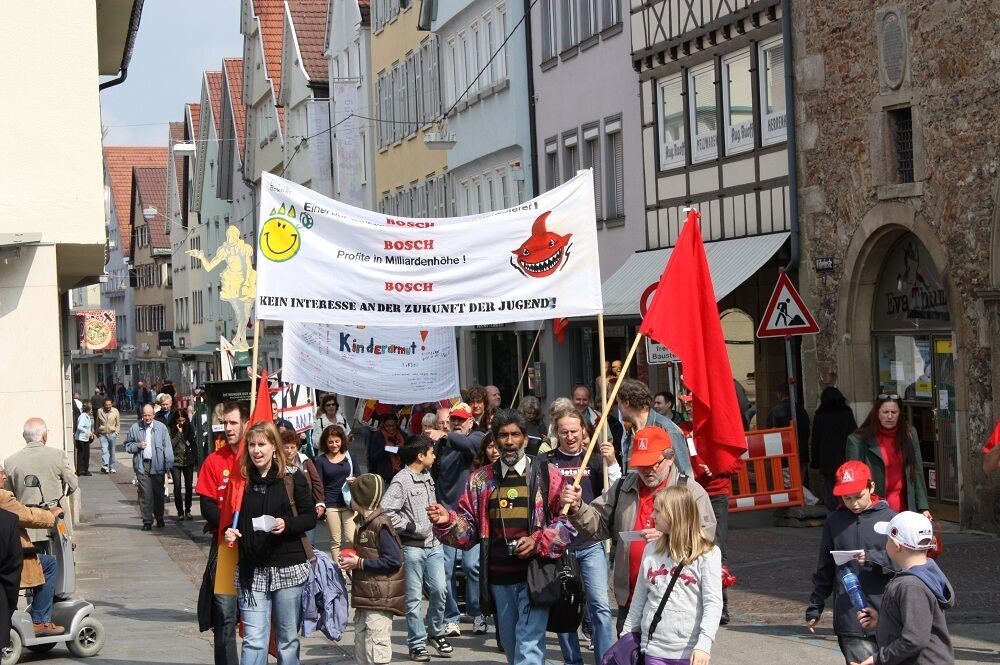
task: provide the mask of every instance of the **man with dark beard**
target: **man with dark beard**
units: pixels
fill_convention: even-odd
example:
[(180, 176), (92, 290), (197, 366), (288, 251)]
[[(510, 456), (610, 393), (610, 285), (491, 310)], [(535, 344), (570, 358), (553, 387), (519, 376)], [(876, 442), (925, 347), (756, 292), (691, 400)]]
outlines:
[(532, 604), (528, 593), (527, 574), (529, 561), (535, 557), (554, 559), (561, 557), (577, 531), (561, 513), (560, 493), (564, 483), (558, 469), (543, 457), (532, 459), (525, 454), (526, 429), (523, 417), (512, 409), (501, 409), (493, 415), (491, 430), (502, 457), (495, 463), (484, 466), (472, 472), (455, 511), (436, 503), (426, 509), (438, 537), (444, 542), (461, 549), (468, 549), (480, 542), (480, 600), (483, 613), (490, 613), (489, 602), (493, 601), (501, 642), (505, 648), (509, 665), (544, 662), (545, 634), (549, 608)]

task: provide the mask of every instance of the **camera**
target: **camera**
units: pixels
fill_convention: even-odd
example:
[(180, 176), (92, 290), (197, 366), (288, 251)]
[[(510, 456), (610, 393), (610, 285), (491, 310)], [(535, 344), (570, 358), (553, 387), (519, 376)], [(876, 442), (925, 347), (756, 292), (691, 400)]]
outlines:
[(518, 547), (519, 543), (519, 539), (515, 539), (506, 541), (507, 550), (508, 556), (512, 558), (516, 557), (516, 551)]

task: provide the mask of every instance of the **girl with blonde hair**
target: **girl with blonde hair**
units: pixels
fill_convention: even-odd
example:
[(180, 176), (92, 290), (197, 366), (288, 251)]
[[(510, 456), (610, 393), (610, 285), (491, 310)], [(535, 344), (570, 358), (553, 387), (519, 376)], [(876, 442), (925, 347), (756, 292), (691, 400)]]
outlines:
[[(697, 506), (693, 494), (685, 487), (673, 486), (660, 491), (654, 499), (654, 517), (656, 529), (663, 534), (658, 540), (649, 543), (645, 549), (630, 608), (622, 634), (641, 630), (640, 645), (647, 665), (708, 665), (712, 646), (720, 622), (722, 607), (721, 553), (719, 549), (701, 533)], [(669, 620), (659, 621), (659, 615), (668, 612)]]

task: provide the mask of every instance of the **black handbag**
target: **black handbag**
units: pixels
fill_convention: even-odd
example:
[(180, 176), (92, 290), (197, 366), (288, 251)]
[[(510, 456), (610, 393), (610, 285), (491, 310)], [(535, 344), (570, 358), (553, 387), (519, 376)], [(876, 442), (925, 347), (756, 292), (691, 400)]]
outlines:
[(575, 555), (567, 553), (557, 561), (557, 576), (560, 586), (560, 598), (550, 607), (546, 630), (555, 633), (575, 633), (581, 625), (585, 606), (585, 597), (579, 563)]
[[(561, 598), (562, 590), (558, 574), (560, 560), (535, 556), (529, 561), (527, 571), (527, 583), (529, 598), (533, 605), (551, 607)], [(549, 488), (547, 463), (531, 465), (531, 472), (540, 474), (542, 487), (541, 488), (545, 503), (544, 510), (544, 518), (547, 522), (551, 519), (548, 503), (548, 492)]]

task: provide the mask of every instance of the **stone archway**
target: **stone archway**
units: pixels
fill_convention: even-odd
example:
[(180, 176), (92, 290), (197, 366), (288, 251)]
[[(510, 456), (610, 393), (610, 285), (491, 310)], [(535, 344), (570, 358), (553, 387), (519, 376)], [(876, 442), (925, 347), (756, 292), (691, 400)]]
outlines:
[[(837, 316), (843, 331), (837, 345), (839, 375), (841, 389), (860, 417), (864, 415), (876, 391), (872, 362), (873, 355), (871, 334), (875, 287), (887, 255), (897, 240), (907, 232), (913, 233), (924, 246), (931, 258), (938, 273), (943, 275), (950, 304), (962, 302), (947, 273), (948, 257), (932, 227), (916, 217), (913, 207), (903, 203), (884, 202), (876, 205), (868, 212), (855, 232), (844, 259), (844, 273), (839, 294)], [(965, 335), (965, 324), (961, 317), (952, 312), (956, 341), (961, 348)], [(964, 418), (966, 399), (966, 385), (956, 386), (956, 402), (960, 418)], [(959, 354), (959, 363), (964, 363), (964, 356)]]

